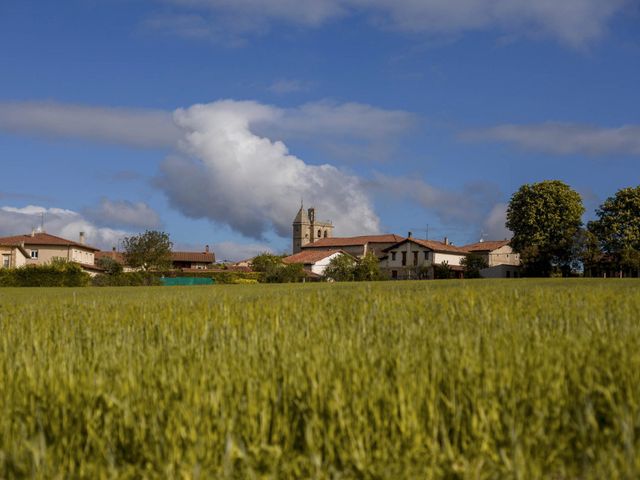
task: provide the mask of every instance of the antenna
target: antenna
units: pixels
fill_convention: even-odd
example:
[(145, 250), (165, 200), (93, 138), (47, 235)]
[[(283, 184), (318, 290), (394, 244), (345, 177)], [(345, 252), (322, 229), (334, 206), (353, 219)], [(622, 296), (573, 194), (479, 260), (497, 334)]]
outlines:
[(426, 228), (413, 228), (410, 230), (420, 232), (425, 232), (425, 239), (428, 240), (429, 238), (429, 224), (426, 224)]

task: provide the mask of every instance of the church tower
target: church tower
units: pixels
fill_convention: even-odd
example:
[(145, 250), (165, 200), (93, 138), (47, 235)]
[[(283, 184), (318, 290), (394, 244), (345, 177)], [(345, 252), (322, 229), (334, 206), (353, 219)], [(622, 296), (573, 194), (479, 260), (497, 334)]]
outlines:
[(301, 203), (300, 209), (295, 217), (293, 221), (292, 250), (293, 254), (300, 253), (302, 246), (310, 242), (310, 223), (308, 215)]
[(292, 247), (293, 254), (299, 253), (305, 245), (324, 238), (332, 237), (333, 229), (333, 225), (328, 221), (317, 221), (315, 213), (315, 208), (309, 208), (306, 212), (302, 204), (293, 222)]

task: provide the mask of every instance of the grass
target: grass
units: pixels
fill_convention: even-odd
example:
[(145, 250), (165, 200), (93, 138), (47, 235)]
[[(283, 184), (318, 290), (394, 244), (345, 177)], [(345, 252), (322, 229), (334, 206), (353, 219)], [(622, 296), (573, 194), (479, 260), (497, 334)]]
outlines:
[(632, 280), (500, 280), (346, 284), (74, 289), (0, 289), (0, 478), (515, 478), (638, 478), (640, 474), (640, 282)]

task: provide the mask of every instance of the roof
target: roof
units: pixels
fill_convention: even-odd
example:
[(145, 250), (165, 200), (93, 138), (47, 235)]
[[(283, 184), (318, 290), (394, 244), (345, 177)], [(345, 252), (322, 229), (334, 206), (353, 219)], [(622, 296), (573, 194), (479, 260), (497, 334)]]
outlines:
[(477, 242), (472, 244), (466, 245), (463, 247), (470, 252), (474, 252), (493, 251), (503, 247), (510, 244), (510, 240), (502, 240), (500, 241), (487, 241)]
[(323, 238), (311, 243), (302, 246), (302, 249), (319, 248), (343, 247), (365, 245), (369, 243), (396, 243), (405, 239), (403, 237), (393, 234), (384, 234), (380, 235), (373, 235), (350, 237), (333, 237)]
[(0, 244), (9, 246), (22, 245), (20, 244), (39, 246), (59, 246), (76, 247), (96, 252), (100, 250), (88, 245), (66, 239), (43, 232), (37, 232), (32, 235), (30, 234), (5, 237), (0, 238)]
[(406, 242), (411, 242), (417, 244), (433, 251), (444, 253), (463, 254), (469, 253), (465, 247), (459, 247), (438, 241), (430, 240), (425, 240), (414, 238), (407, 238), (391, 246), (384, 249), (383, 251), (386, 252), (391, 250)]
[[(198, 252), (172, 252), (171, 257), (171, 261), (182, 262), (215, 263), (215, 257), (214, 253)], [(95, 254), (96, 261), (102, 258), (110, 258), (121, 264), (126, 264), (125, 260), (124, 253), (111, 251), (100, 251)]]
[(188, 262), (211, 263), (215, 263), (215, 257), (214, 253), (200, 252), (172, 252), (171, 256), (171, 260), (175, 262)]
[(330, 250), (315, 250), (303, 251), (293, 255), (283, 258), (283, 263), (290, 264), (294, 264), (298, 263), (306, 265), (313, 264), (321, 260), (337, 253), (347, 254), (343, 251), (338, 249), (332, 249)]

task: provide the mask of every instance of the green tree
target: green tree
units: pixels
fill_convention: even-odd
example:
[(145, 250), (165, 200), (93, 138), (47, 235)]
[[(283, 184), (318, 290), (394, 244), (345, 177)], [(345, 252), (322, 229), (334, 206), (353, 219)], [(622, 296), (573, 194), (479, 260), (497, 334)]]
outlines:
[(101, 257), (96, 263), (97, 266), (103, 269), (105, 274), (110, 275), (118, 275), (123, 273), (123, 266), (118, 262), (114, 259), (109, 257)]
[(305, 276), (304, 266), (298, 262), (293, 264), (283, 264), (281, 268), (277, 271), (276, 278), (278, 283), (294, 283), (302, 281)]
[(363, 258), (358, 260), (354, 268), (354, 279), (357, 281), (375, 281), (381, 279), (381, 274), (379, 266), (379, 260), (373, 252), (368, 252)]
[(124, 250), (124, 256), (126, 264), (133, 268), (141, 268), (146, 271), (153, 270), (164, 270), (172, 267), (171, 257), (172, 243), (167, 233), (158, 231), (151, 231), (147, 230), (144, 234), (127, 237), (123, 240)]
[(324, 273), (325, 278), (337, 281), (353, 281), (355, 278), (355, 274), (356, 262), (354, 258), (349, 255), (342, 254), (336, 256), (331, 260)]
[(460, 262), (461, 266), (463, 266), (464, 270), (464, 274), (465, 278), (480, 278), (480, 270), (488, 267), (488, 264), (484, 257), (477, 254), (472, 253), (463, 258)]
[(609, 197), (596, 211), (598, 219), (588, 223), (588, 229), (597, 239), (603, 251), (611, 257), (621, 270), (630, 269), (640, 273), (640, 186), (633, 188), (625, 188), (618, 191), (613, 197)]
[(449, 267), (448, 261), (443, 261), (442, 263), (433, 265), (434, 271), (434, 279), (450, 279), (452, 275), (452, 271), (450, 265)]
[(575, 238), (582, 223), (581, 219), (584, 209), (580, 195), (563, 182), (556, 180), (523, 185), (512, 197), (508, 206), (506, 226), (514, 233), (510, 245), (520, 254), (525, 273), (532, 276), (548, 276), (556, 269), (560, 269), (564, 275), (569, 275), (575, 250), (573, 247)]

